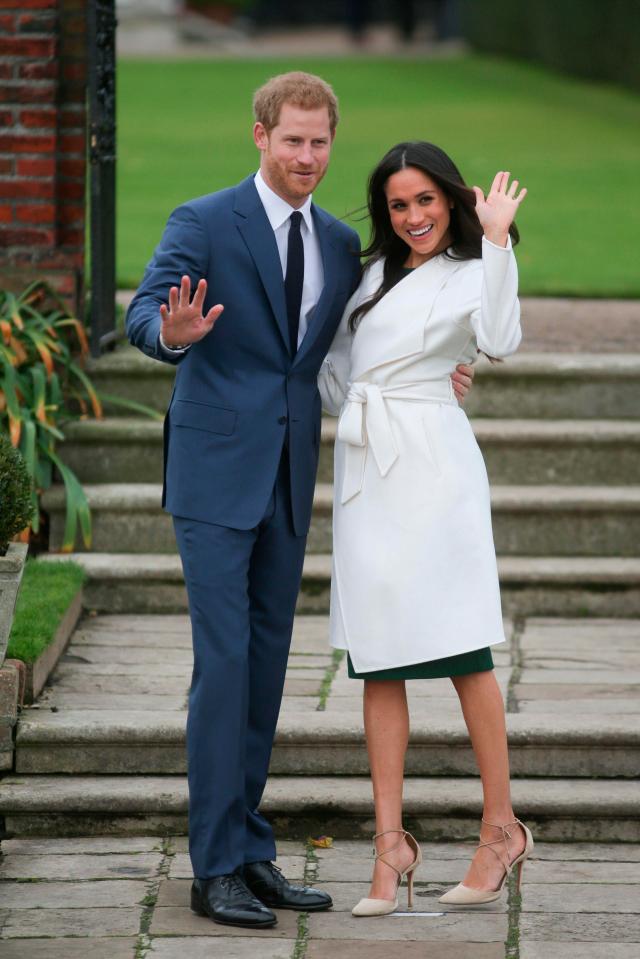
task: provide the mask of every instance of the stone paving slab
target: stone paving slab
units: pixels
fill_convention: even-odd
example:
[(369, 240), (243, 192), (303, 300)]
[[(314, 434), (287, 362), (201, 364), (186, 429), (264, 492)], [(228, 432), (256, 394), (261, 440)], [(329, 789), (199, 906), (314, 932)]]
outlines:
[[(587, 698), (564, 701), (554, 698), (550, 698), (540, 701), (523, 698), (517, 695), (518, 712), (522, 714), (539, 715), (553, 715), (572, 716), (575, 724), (581, 724), (583, 719), (593, 717), (594, 711), (594, 703), (592, 699)], [(598, 699), (597, 714), (602, 717), (632, 715), (637, 717), (638, 711), (638, 699), (636, 695), (627, 699), (620, 699), (612, 697), (602, 697)]]
[[(615, 884), (636, 883), (640, 878), (640, 870), (637, 862), (591, 862), (577, 861), (563, 862), (538, 860), (534, 859), (527, 862), (525, 867), (528, 897), (528, 888), (531, 884), (546, 883), (551, 885), (572, 883), (579, 884), (591, 883), (595, 885), (604, 884)], [(581, 894), (585, 896), (585, 890), (581, 887)]]
[(536, 842), (532, 856), (533, 860), (546, 860), (558, 862), (562, 861), (601, 862), (640, 862), (640, 845), (616, 843), (590, 843), (586, 842), (578, 843), (554, 843)]
[(483, 915), (466, 913), (439, 914), (432, 917), (421, 916), (417, 913), (412, 915), (398, 914), (389, 917), (369, 919), (354, 917), (349, 913), (325, 913), (309, 914), (310, 935), (312, 939), (340, 940), (345, 939), (373, 940), (382, 939), (389, 941), (404, 940), (435, 942), (505, 942), (507, 935), (507, 915)]
[(29, 938), (27, 945), (23, 939), (11, 941), (2, 939), (1, 953), (2, 959), (89, 959), (133, 959), (136, 946), (136, 938), (59, 938), (47, 938)]
[(141, 904), (147, 893), (147, 884), (143, 881), (117, 879), (97, 881), (56, 881), (20, 882), (0, 881), (0, 900), (4, 908), (13, 910), (40, 909), (65, 909), (71, 905), (75, 908), (94, 909), (105, 907), (132, 907)]
[[(534, 913), (522, 912), (519, 922), (521, 941), (533, 940), (558, 941), (590, 941), (600, 943), (602, 959), (609, 959), (608, 946), (609, 942), (630, 943), (640, 943), (640, 915), (602, 913), (576, 914), (555, 912), (538, 915)], [(634, 954), (629, 950), (628, 959)]]
[(59, 909), (35, 909), (10, 911), (0, 931), (0, 939), (20, 938), (25, 939), (47, 936), (51, 938), (74, 937), (133, 936), (137, 935), (142, 907), (136, 908), (101, 908), (89, 910), (75, 908)]
[[(556, 684), (579, 685), (589, 683), (585, 675), (586, 670), (573, 668), (569, 669), (557, 669), (553, 667), (546, 669), (529, 668), (525, 666), (522, 670), (519, 681), (520, 685), (537, 684)], [(640, 686), (640, 670), (611, 669), (611, 670), (600, 669), (597, 673), (597, 685), (609, 685), (614, 684)]]
[(36, 856), (61, 855), (77, 856), (86, 854), (94, 856), (103, 854), (124, 853), (132, 854), (147, 852), (160, 852), (161, 839), (154, 837), (134, 836), (136, 837), (100, 836), (89, 838), (84, 837), (45, 839), (6, 839), (1, 841), (0, 850), (5, 856), (24, 855)]
[(121, 878), (147, 878), (156, 874), (161, 862), (161, 853), (112, 853), (96, 856), (86, 854), (81, 856), (57, 855), (22, 855), (0, 859), (0, 879), (15, 879), (46, 880), (50, 879), (91, 880)]
[(554, 700), (591, 699), (595, 709), (597, 701), (610, 699), (617, 700), (622, 697), (635, 698), (637, 702), (638, 689), (636, 685), (621, 683), (585, 683), (583, 673), (580, 682), (572, 683), (558, 683), (543, 681), (537, 683), (529, 682), (524, 684), (516, 683), (512, 688), (512, 692), (517, 698), (545, 700)]
[[(195, 915), (187, 907), (156, 907), (153, 914), (150, 931), (152, 937), (165, 935), (217, 937), (221, 936), (240, 937), (246, 934), (247, 930), (242, 928), (217, 925), (206, 918)], [(262, 930), (261, 935), (268, 938), (282, 938), (295, 939), (297, 935), (297, 914), (292, 911), (276, 910), (278, 917), (278, 925), (269, 929)]]
[(152, 951), (149, 955), (149, 959), (291, 959), (296, 939), (267, 940), (262, 937), (251, 937), (244, 938), (220, 935), (215, 937), (180, 937), (154, 938)]
[(606, 883), (595, 882), (579, 884), (560, 883), (556, 884), (523, 883), (522, 907), (523, 913), (608, 913), (616, 913), (633, 914), (638, 908), (638, 884)]
[[(459, 943), (394, 941), (392, 954), (388, 941), (333, 940), (326, 941), (310, 941), (305, 959), (390, 959), (391, 955), (395, 959), (504, 959), (505, 952), (503, 943)], [(544, 959), (552, 959), (548, 954)], [(619, 959), (615, 956), (608, 959)]]
[(118, 633), (148, 633), (152, 634), (169, 633), (178, 633), (191, 635), (191, 629), (189, 617), (183, 614), (164, 614), (158, 617), (150, 617), (145, 614), (116, 614), (112, 615), (103, 614), (96, 616), (87, 616), (80, 623), (80, 629), (102, 630), (111, 631)]
[(57, 671), (51, 684), (54, 691), (61, 690), (79, 692), (86, 695), (111, 693), (144, 696), (148, 694), (173, 697), (185, 696), (188, 680), (182, 675), (160, 675), (154, 676), (144, 675), (126, 676), (121, 674), (96, 676), (89, 674), (80, 675), (75, 671), (62, 676)]
[(180, 650), (191, 653), (192, 649), (191, 633), (184, 633), (140, 631), (136, 632), (124, 630), (115, 632), (105, 629), (80, 628), (74, 633), (73, 640), (74, 646), (89, 647), (104, 647), (115, 650), (127, 648), (144, 649), (152, 646), (157, 650)]
[(562, 959), (631, 959), (629, 943), (607, 941), (605, 951), (601, 942), (567, 941), (534, 941), (520, 942), (519, 959)]
[[(38, 701), (42, 709), (53, 706), (60, 710), (81, 710), (85, 712), (98, 712), (114, 710), (134, 710), (154, 712), (160, 710), (164, 712), (182, 711), (187, 709), (187, 694), (186, 689), (178, 695), (167, 695), (141, 694), (134, 692), (127, 694), (101, 692), (72, 692), (60, 687), (48, 687)], [(24, 713), (28, 716), (29, 712)]]

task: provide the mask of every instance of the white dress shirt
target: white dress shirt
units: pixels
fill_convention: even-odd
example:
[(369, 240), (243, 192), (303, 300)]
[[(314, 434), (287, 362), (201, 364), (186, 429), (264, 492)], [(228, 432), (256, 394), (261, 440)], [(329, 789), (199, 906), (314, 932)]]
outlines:
[[(316, 230), (311, 211), (311, 195), (298, 210), (302, 215), (301, 231), (304, 251), (304, 277), (298, 336), (298, 349), (301, 344), (322, 291), (324, 283), (324, 273), (321, 252)], [(283, 280), (286, 274), (286, 269), (290, 216), (296, 210), (271, 189), (264, 180), (259, 170), (253, 180), (275, 236), (282, 268)]]
[[(311, 195), (298, 210), (302, 214), (301, 233), (304, 251), (304, 276), (298, 335), (298, 349), (302, 342), (321, 294), (324, 283), (324, 272), (320, 246), (311, 211)], [(290, 216), (296, 209), (291, 206), (268, 186), (258, 170), (254, 179), (256, 188), (275, 236), (282, 269), (283, 281), (286, 274), (286, 269)], [(190, 347), (174, 348), (167, 347), (160, 335), (160, 347), (171, 353), (183, 353)]]

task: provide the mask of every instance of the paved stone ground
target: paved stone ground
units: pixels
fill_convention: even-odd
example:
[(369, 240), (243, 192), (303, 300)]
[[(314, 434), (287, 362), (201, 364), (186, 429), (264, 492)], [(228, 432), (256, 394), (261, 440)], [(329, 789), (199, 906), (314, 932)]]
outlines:
[[(0, 865), (0, 956), (52, 959), (142, 957), (252, 959), (386, 959), (391, 956), (448, 959), (591, 959), (630, 957), (640, 941), (640, 845), (539, 844), (525, 874), (522, 899), (512, 888), (500, 903), (470, 911), (442, 911), (436, 901), (438, 893), (462, 877), (472, 846), (462, 843), (424, 843), (425, 862), (420, 873), (415, 911), (379, 920), (356, 920), (349, 915), (352, 904), (365, 894), (372, 861), (367, 843), (337, 840), (327, 851), (287, 840), (279, 843), (280, 863), (288, 876), (324, 884), (334, 897), (333, 913), (305, 917), (283, 912), (276, 928), (257, 937), (243, 930), (230, 930), (193, 916), (188, 909), (190, 869), (185, 838), (110, 838), (3, 841)], [(518, 624), (507, 623), (508, 645), (493, 649), (498, 677), (507, 699), (507, 711), (572, 717), (578, 727), (584, 717), (630, 716), (640, 710), (634, 683), (638, 678), (638, 621), (534, 619)], [(39, 705), (43, 716), (50, 710), (90, 710), (94, 722), (123, 710), (184, 710), (189, 668), (189, 631), (186, 617), (101, 616), (84, 618)], [(348, 716), (360, 728), (360, 684), (347, 679), (343, 661), (336, 672), (326, 646), (326, 617), (298, 617), (287, 677), (283, 716), (313, 715), (320, 708), (333, 715)], [(459, 708), (449, 681), (413, 682), (409, 690), (413, 717), (425, 719), (436, 709), (451, 714)]]
[(315, 850), (300, 843), (280, 842), (280, 864), (290, 878), (307, 879), (330, 891), (335, 902), (331, 913), (308, 915), (280, 911), (276, 927), (257, 936), (244, 929), (229, 929), (193, 915), (188, 908), (190, 871), (185, 838), (159, 840), (142, 837), (4, 841), (0, 861), (0, 953), (4, 959), (126, 959), (329, 959), (520, 959), (630, 959), (640, 940), (639, 908), (640, 848), (620, 845), (539, 845), (524, 874), (521, 897), (512, 888), (499, 902), (472, 910), (442, 911), (436, 896), (462, 876), (471, 848), (466, 844), (424, 844), (425, 861), (416, 880), (417, 900), (413, 911), (373, 920), (354, 919), (349, 909), (367, 890), (371, 866), (369, 846), (361, 842), (336, 841), (332, 849)]

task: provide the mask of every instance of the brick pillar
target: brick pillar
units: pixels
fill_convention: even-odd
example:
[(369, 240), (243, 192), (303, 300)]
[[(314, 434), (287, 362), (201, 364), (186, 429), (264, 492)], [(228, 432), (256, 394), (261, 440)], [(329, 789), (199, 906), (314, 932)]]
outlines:
[(0, 0), (0, 286), (18, 291), (33, 279), (45, 277), (65, 296), (74, 310), (82, 310), (84, 259), (86, 100), (86, 75), (87, 61), (85, 0)]

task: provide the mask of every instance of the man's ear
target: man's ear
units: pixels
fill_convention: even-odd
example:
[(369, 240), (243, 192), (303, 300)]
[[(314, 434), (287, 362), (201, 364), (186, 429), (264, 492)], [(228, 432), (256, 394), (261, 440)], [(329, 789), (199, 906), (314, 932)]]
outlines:
[(268, 134), (265, 127), (261, 122), (257, 121), (254, 125), (253, 132), (253, 136), (255, 144), (259, 150), (265, 150), (268, 145)]

